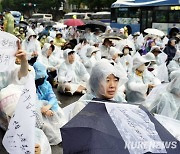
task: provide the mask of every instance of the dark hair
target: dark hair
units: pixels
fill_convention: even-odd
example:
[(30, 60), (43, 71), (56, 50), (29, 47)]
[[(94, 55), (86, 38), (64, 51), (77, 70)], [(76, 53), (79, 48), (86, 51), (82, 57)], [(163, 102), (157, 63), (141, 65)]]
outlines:
[(72, 51), (67, 54), (69, 55), (74, 54), (76, 52), (72, 50)]
[(83, 38), (79, 40), (79, 44), (80, 43), (86, 42), (85, 43), (88, 41), (84, 38)]
[(52, 53), (54, 51), (55, 47), (54, 45), (49, 46), (52, 48)]
[(62, 34), (61, 33), (57, 33), (56, 36), (56, 38), (59, 34), (62, 38)]

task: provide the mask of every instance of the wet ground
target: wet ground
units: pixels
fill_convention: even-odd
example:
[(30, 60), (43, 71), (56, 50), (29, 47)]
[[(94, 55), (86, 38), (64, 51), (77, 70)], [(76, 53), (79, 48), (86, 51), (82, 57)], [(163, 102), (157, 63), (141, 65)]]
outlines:
[[(59, 94), (56, 90), (55, 88), (54, 91), (58, 99), (61, 103), (60, 107), (61, 106), (63, 108), (68, 105), (78, 100), (81, 96), (82, 95), (77, 94), (72, 96)], [(60, 145), (52, 146), (51, 145), (52, 153), (53, 154), (63, 154), (63, 150), (61, 145), (59, 144)], [(0, 146), (0, 154), (8, 154), (4, 148), (2, 144), (2, 140), (4, 133), (4, 131), (0, 129), (0, 141), (1, 139)]]

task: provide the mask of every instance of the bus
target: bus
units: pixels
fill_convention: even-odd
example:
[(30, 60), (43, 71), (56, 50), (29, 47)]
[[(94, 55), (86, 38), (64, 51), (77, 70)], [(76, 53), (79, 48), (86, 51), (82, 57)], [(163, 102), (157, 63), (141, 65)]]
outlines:
[(180, 29), (180, 0), (129, 0), (117, 0), (116, 2), (111, 5), (111, 27), (118, 28), (122, 28), (125, 26), (131, 27), (132, 33), (137, 32), (142, 32), (147, 28), (155, 28), (161, 30), (167, 34), (168, 34), (170, 30), (173, 27), (177, 27), (175, 28)]
[(110, 17), (111, 13), (109, 12), (98, 12), (94, 13), (88, 12), (84, 13), (74, 12), (69, 12), (71, 13), (67, 13), (64, 15), (64, 19), (72, 19), (74, 15), (78, 18), (76, 19), (89, 19), (98, 20), (107, 24), (108, 25), (110, 25)]
[(70, 13), (66, 13), (64, 16), (64, 19), (72, 19), (74, 15), (75, 15), (77, 19), (83, 19), (87, 16), (85, 15), (89, 16), (92, 14), (90, 13), (86, 13), (72, 12), (68, 12)]
[(111, 12), (97, 12), (92, 14), (92, 19), (97, 20), (98, 20), (105, 23), (106, 25), (110, 25), (110, 20)]

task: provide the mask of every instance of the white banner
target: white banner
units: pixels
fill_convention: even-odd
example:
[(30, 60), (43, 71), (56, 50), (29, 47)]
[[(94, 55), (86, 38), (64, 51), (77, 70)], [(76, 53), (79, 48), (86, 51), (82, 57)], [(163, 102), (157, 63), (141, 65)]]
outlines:
[(118, 130), (123, 139), (125, 143), (125, 147), (129, 150), (130, 154), (141, 154), (149, 152), (156, 153), (166, 153), (166, 150), (163, 143), (158, 134), (158, 133), (155, 128), (154, 123), (152, 123), (147, 114), (141, 109), (138, 106), (126, 104), (118, 104), (106, 103), (105, 102), (107, 111)]
[(14, 66), (15, 62), (15, 54), (17, 50), (17, 42), (18, 38), (11, 34), (6, 32), (0, 31), (0, 37), (1, 35), (0, 40), (0, 72), (2, 72), (6, 71), (13, 68), (11, 67)]
[(9, 154), (34, 154), (35, 140), (35, 106), (36, 94), (36, 90), (33, 76), (30, 75), (26, 84), (23, 89), (18, 103), (14, 114), (10, 121), (7, 132), (6, 133), (3, 139), (3, 144)]

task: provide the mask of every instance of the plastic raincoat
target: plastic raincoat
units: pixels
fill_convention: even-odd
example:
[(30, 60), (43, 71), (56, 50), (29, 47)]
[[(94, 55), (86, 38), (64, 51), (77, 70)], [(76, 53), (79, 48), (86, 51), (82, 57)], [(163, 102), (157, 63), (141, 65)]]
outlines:
[(47, 52), (51, 45), (49, 43), (45, 43), (42, 49), (42, 62), (46, 67), (47, 70), (50, 70), (52, 68), (58, 70), (59, 66), (60, 68), (61, 61), (57, 58), (55, 57), (53, 53), (48, 57), (47, 56)]
[(66, 84), (70, 85), (71, 89), (71, 93), (73, 94), (78, 88), (81, 85), (85, 87), (86, 87), (86, 82), (88, 81), (89, 77), (89, 75), (84, 66), (81, 62), (76, 60), (71, 64), (69, 63), (68, 58), (68, 53), (72, 52), (72, 50), (70, 49), (66, 49), (64, 52), (64, 58), (65, 60), (61, 65), (58, 72), (59, 72), (58, 77), (59, 84), (59, 88), (62, 89), (63, 92), (65, 92), (65, 86)]
[[(106, 80), (107, 76), (111, 75), (112, 74), (119, 79), (118, 87), (119, 87), (124, 84), (127, 80), (127, 78), (124, 78), (117, 68), (111, 64), (108, 60), (104, 59), (101, 60), (95, 64), (95, 65), (92, 69), (91, 75), (89, 80), (88, 93), (87, 93), (79, 99), (80, 100), (68, 106), (63, 109), (67, 115), (66, 115), (69, 120), (85, 107), (93, 98), (99, 98), (99, 94), (100, 95), (104, 96), (105, 94)], [(115, 100), (119, 101), (116, 103), (120, 103), (125, 102), (125, 99), (123, 97), (122, 93), (119, 93), (118, 88), (115, 95), (112, 99), (113, 101)], [(105, 99), (107, 99), (106, 97)]]
[(172, 72), (177, 70), (180, 69), (180, 52), (178, 52), (180, 51), (176, 52), (176, 54), (172, 61), (170, 61), (170, 62), (167, 67), (168, 67), (168, 71), (170, 75)]
[(148, 89), (149, 91), (148, 85), (151, 84), (156, 84), (156, 78), (154, 76), (150, 76), (147, 72), (146, 67), (144, 71), (140, 73), (136, 73), (136, 69), (147, 62), (149, 61), (140, 56), (138, 57), (136, 57), (133, 61), (133, 70), (131, 75), (129, 75), (129, 80), (126, 85), (126, 90), (127, 102), (130, 103), (139, 103), (144, 101), (147, 95)]
[(10, 33), (13, 34), (14, 28), (14, 18), (10, 12), (9, 12), (5, 14), (4, 23), (4, 29), (5, 31)]
[(167, 86), (166, 91), (162, 93), (159, 93), (151, 104), (148, 104), (148, 110), (152, 111), (151, 112), (159, 114), (170, 117), (175, 119), (180, 120), (180, 72), (178, 69), (177, 71), (173, 71), (170, 76), (171, 81)]
[[(96, 63), (96, 62), (100, 60), (101, 58), (100, 57), (102, 56), (97, 56), (101, 54), (98, 48), (97, 48), (93, 46), (92, 46), (88, 48), (87, 51), (86, 55), (87, 59), (88, 60), (84, 61), (84, 65), (86, 68), (89, 74), (91, 73), (92, 68)], [(94, 54), (94, 55), (91, 54), (95, 53)]]
[[(39, 119), (42, 119), (43, 123), (42, 121), (43, 125), (42, 128), (48, 139), (50, 144), (52, 145), (56, 145), (62, 141), (61, 135), (60, 132), (60, 128), (66, 123), (66, 119), (62, 110), (59, 106), (58, 103), (58, 101), (49, 82), (47, 80), (47, 75), (45, 66), (39, 62), (35, 62), (33, 66), (35, 70), (36, 76), (35, 75), (36, 82), (39, 78), (44, 78), (44, 82), (40, 84), (37, 84), (37, 81), (36, 84), (38, 99), (40, 100), (37, 105), (37, 112), (39, 116)], [(41, 113), (41, 108), (47, 105), (51, 105), (51, 106), (50, 110), (53, 111), (53, 116), (43, 116)]]
[(40, 61), (42, 56), (41, 52), (41, 48), (40, 43), (36, 38), (31, 38), (29, 41), (29, 37), (32, 36), (36, 36), (35, 32), (31, 29), (28, 29), (28, 31), (26, 35), (26, 39), (22, 41), (22, 49), (26, 51), (27, 53), (27, 57), (29, 61), (32, 57), (33, 58), (32, 54), (34, 53), (32, 52), (37, 52), (38, 56), (38, 60)]

